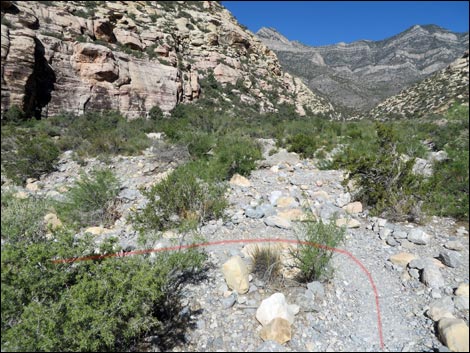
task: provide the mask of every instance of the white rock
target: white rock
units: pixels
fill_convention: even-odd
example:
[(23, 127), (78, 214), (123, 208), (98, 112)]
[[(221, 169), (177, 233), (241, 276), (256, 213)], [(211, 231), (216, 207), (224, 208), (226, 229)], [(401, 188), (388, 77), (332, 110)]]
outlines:
[(349, 192), (342, 194), (337, 198), (336, 199), (336, 204), (338, 207), (342, 207), (348, 204), (351, 200), (351, 196)]
[(268, 325), (273, 319), (278, 317), (287, 320), (291, 325), (294, 321), (294, 317), (299, 311), (299, 306), (295, 305), (291, 305), (287, 304), (285, 297), (283, 293), (275, 293), (268, 298), (263, 300), (257, 310), (256, 315), (256, 319), (264, 326)]
[(290, 221), (284, 218), (282, 218), (278, 216), (272, 216), (265, 218), (264, 221), (265, 224), (272, 227), (276, 227), (284, 229), (291, 229), (292, 227), (292, 225)]
[(417, 229), (412, 229), (408, 234), (407, 238), (409, 241), (419, 245), (427, 245), (430, 240), (430, 235), (425, 232), (421, 229), (415, 228)]
[(277, 201), (282, 195), (282, 191), (277, 190), (273, 190), (275, 191), (272, 191), (269, 197), (269, 201), (272, 206), (276, 205)]

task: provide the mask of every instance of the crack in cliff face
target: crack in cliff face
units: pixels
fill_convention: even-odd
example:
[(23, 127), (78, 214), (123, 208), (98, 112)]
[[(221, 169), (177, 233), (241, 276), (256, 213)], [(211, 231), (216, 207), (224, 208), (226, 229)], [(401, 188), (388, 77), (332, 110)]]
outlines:
[[(45, 48), (39, 39), (35, 38), (34, 39), (35, 44), (34, 55), (35, 60), (32, 74), (31, 74), (26, 83), (23, 110), (28, 114), (32, 115), (37, 119), (41, 119), (43, 108), (46, 108), (51, 99), (51, 94), (54, 89), (54, 84), (56, 81), (56, 77), (55, 73), (48, 63), (47, 59), (45, 57)], [(46, 112), (45, 116), (47, 116), (47, 110)]]

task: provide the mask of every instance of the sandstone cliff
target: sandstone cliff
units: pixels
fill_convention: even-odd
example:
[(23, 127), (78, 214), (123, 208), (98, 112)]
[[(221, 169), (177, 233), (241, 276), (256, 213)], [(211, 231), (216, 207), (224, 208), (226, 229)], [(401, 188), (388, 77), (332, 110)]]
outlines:
[(455, 33), (434, 25), (416, 25), (392, 37), (379, 41), (362, 40), (350, 43), (339, 43), (321, 47), (308, 46), (295, 41), (290, 41), (272, 28), (262, 28), (257, 34), (266, 45), (277, 53), (283, 69), (299, 77), (313, 90), (327, 97), (336, 105), (356, 112), (369, 110), (380, 102), (416, 82), (445, 67), (458, 58), (468, 49), (468, 33)]
[(469, 55), (468, 50), (463, 56), (455, 61), (446, 68), (437, 72), (420, 82), (413, 85), (394, 96), (390, 97), (370, 111), (369, 115), (371, 118), (383, 120), (393, 118), (418, 118), (426, 115), (444, 113), (454, 102), (468, 104), (469, 98)]
[[(87, 110), (118, 109), (129, 117), (140, 116), (156, 105), (169, 112), (177, 103), (193, 101), (202, 94), (199, 81), (211, 72), (220, 83), (244, 86), (248, 100), (256, 100), (263, 111), (275, 111), (277, 104), (283, 102), (294, 104), (301, 114), (306, 106), (316, 113), (332, 116), (336, 114), (331, 104), (315, 95), (297, 78), (282, 71), (277, 56), (249, 31), (241, 27), (230, 13), (217, 2), (151, 1), (119, 1), (115, 2), (97, 1), (2, 1), (1, 92), (2, 113), (15, 104), (28, 113), (38, 116), (52, 115), (64, 110), (80, 114)], [(276, 93), (276, 101), (269, 100)]]

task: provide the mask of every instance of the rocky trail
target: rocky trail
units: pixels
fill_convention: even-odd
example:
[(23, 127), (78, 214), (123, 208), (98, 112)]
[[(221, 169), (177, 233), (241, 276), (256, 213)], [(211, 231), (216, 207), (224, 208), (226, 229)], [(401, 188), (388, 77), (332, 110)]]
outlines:
[[(220, 244), (206, 247), (209, 266), (203, 279), (184, 286), (182, 306), (176, 316), (190, 327), (180, 332), (175, 325), (169, 337), (148, 337), (145, 349), (181, 351), (381, 351), (380, 326), (383, 337), (383, 351), (440, 351), (457, 350), (468, 342), (469, 303), (468, 298), (469, 266), (469, 248), (468, 225), (463, 226), (448, 218), (430, 218), (425, 225), (394, 223), (384, 219), (370, 217), (360, 204), (351, 202), (351, 196), (342, 185), (343, 172), (335, 170), (319, 170), (312, 160), (300, 160), (296, 154), (282, 150), (270, 156), (268, 152), (274, 147), (273, 142), (265, 139), (265, 159), (249, 178), (232, 178), (229, 190), (229, 206), (226, 219), (209, 222), (200, 228), (196, 238), (191, 234), (182, 235), (175, 231), (167, 231), (152, 244), (153, 249), (182, 243), (264, 239), (296, 239), (296, 220), (304, 218), (306, 208), (325, 221), (337, 216), (347, 227), (345, 240), (339, 247), (354, 256), (369, 272), (377, 290), (381, 322), (379, 327), (374, 291), (366, 274), (357, 263), (342, 253), (335, 253), (332, 262), (334, 273), (329, 281), (300, 284), (290, 279), (290, 269), (283, 271), (285, 279), (281, 284), (267, 284), (250, 273), (247, 293), (239, 294), (227, 286), (222, 267), (228, 260), (238, 256), (249, 268), (252, 245), (247, 242)], [(113, 157), (110, 164), (123, 186), (119, 196), (121, 217), (112, 228), (95, 227), (87, 231), (94, 233), (98, 243), (107, 237), (116, 236), (125, 251), (140, 249), (137, 233), (127, 219), (132, 210), (142, 208), (146, 201), (138, 187), (153, 185), (160, 180), (185, 157), (184, 151), (164, 145), (160, 140), (154, 146), (138, 157)], [(265, 329), (256, 318), (261, 303), (275, 293), (283, 293), (294, 322), (280, 334), (290, 331), (290, 340), (282, 345), (271, 340), (263, 341), (259, 332)], [(82, 168), (65, 153), (57, 171), (27, 185), (20, 195), (40, 194), (60, 199), (82, 170), (87, 170), (104, 163), (92, 159)], [(438, 326), (449, 325), (441, 339)], [(286, 254), (288, 244), (276, 243)], [(462, 321), (451, 321), (450, 316)], [(270, 311), (278, 310), (271, 306)]]

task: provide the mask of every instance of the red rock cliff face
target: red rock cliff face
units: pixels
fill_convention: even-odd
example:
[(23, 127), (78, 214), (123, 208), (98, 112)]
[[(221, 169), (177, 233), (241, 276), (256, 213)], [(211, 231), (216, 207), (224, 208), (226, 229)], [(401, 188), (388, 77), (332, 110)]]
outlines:
[(281, 101), (294, 104), (301, 114), (305, 106), (318, 113), (334, 114), (333, 106), (313, 94), (300, 80), (282, 72), (276, 55), (249, 32), (241, 27), (226, 9), (215, 2), (164, 2), (148, 1), (126, 2), (84, 1), (54, 2), (2, 1), (1, 94), (2, 113), (14, 104), (37, 116), (53, 115), (65, 110), (80, 114), (87, 110), (116, 109), (131, 118), (143, 115), (155, 105), (169, 112), (176, 104), (197, 99), (201, 92), (199, 80), (211, 72), (220, 83), (243, 84), (247, 90), (246, 100), (257, 100), (264, 111), (274, 110), (273, 104), (266, 96), (266, 92), (275, 92)]

